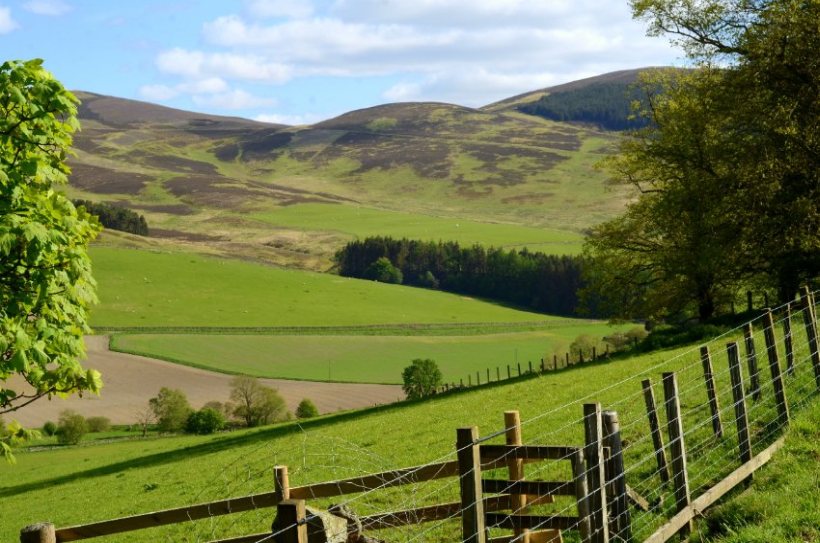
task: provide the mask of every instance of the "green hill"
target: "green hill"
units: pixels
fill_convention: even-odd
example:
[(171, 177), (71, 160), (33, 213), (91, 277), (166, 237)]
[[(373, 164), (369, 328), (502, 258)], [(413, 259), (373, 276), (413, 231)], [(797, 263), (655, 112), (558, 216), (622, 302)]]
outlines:
[[(389, 231), (392, 235), (531, 248), (557, 253), (577, 253), (583, 230), (620, 212), (630, 192), (605, 187), (605, 175), (593, 166), (613, 146), (614, 136), (603, 131), (554, 122), (512, 111), (493, 112), (437, 103), (390, 104), (352, 112), (311, 126), (291, 127), (185, 112), (139, 102), (78, 92), (84, 102), (79, 111), (83, 129), (76, 137), (70, 188), (71, 197), (122, 204), (146, 216), (154, 244), (185, 245), (196, 250), (248, 258), (308, 269), (326, 269), (333, 251), (349, 239)], [(109, 243), (127, 243), (117, 235)]]

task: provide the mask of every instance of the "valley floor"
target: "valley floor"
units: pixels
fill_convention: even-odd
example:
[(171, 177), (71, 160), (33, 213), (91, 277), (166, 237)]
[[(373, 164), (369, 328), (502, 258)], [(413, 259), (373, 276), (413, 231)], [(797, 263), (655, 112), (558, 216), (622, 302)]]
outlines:
[[(115, 424), (130, 424), (135, 422), (138, 413), (147, 407), (149, 398), (155, 396), (161, 387), (179, 388), (186, 394), (193, 407), (197, 408), (212, 400), (224, 402), (229, 399), (231, 375), (227, 375), (144, 357), (109, 351), (107, 336), (87, 336), (88, 359), (82, 363), (86, 367), (97, 369), (103, 374), (104, 385), (100, 396), (88, 395), (63, 399), (42, 399), (15, 412), (13, 418), (30, 427), (38, 427), (48, 420), (56, 421), (62, 409), (72, 409), (85, 416), (106, 416)], [(361, 408), (393, 402), (404, 397), (400, 386), (392, 385), (312, 382), (275, 379), (262, 379), (263, 384), (278, 389), (292, 413), (303, 398), (311, 398), (321, 413)]]

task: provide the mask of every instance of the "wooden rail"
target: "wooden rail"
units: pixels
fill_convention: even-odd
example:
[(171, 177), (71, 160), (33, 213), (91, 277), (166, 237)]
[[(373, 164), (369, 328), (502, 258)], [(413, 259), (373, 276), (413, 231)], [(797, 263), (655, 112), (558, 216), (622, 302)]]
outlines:
[[(281, 493), (275, 491), (265, 493), (153, 512), (77, 526), (63, 528), (56, 530), (56, 538), (59, 543), (79, 540), (195, 520), (258, 509), (276, 507), (282, 500)], [(458, 463), (453, 461), (393, 470), (371, 475), (289, 488), (289, 499), (303, 499), (332, 497), (383, 488), (456, 476), (458, 472)]]
[(785, 436), (781, 436), (773, 444), (737, 469), (724, 479), (706, 491), (678, 513), (642, 543), (664, 543), (670, 539), (689, 523), (692, 519), (735, 487), (743, 482), (758, 469), (769, 461), (772, 457), (783, 445), (785, 441)]

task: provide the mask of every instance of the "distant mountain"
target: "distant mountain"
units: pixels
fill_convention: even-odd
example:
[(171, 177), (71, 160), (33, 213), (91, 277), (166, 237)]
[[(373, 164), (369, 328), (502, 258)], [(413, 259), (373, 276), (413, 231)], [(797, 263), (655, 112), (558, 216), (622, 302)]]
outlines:
[(641, 73), (664, 68), (643, 68), (632, 70), (624, 70), (584, 79), (516, 96), (487, 106), (483, 109), (487, 111), (507, 111), (514, 110), (560, 122), (576, 122), (590, 124), (605, 130), (618, 131), (646, 126), (646, 120), (632, 118), (633, 111), (631, 105), (633, 101), (642, 99), (641, 91), (635, 85)]
[(232, 132), (248, 131), (272, 126), (281, 127), (285, 125), (272, 125), (237, 117), (221, 116), (191, 112), (145, 102), (103, 95), (82, 91), (73, 92), (82, 101), (78, 112), (81, 120), (92, 120), (108, 127), (119, 129), (134, 128), (146, 125), (172, 127), (182, 130), (189, 130), (194, 133), (210, 133), (215, 131)]
[[(605, 188), (607, 176), (594, 166), (614, 145), (617, 136), (593, 127), (557, 122), (519, 112), (520, 96), (479, 110), (445, 103), (407, 103), (389, 104), (353, 111), (311, 126), (274, 125), (237, 118), (194, 113), (136, 101), (77, 91), (82, 103), (79, 112), (82, 129), (75, 137), (76, 157), (71, 158), (70, 197), (123, 205), (145, 215), (153, 240), (132, 240), (128, 243), (184, 243), (204, 250), (305, 268), (325, 268), (333, 252), (368, 223), (358, 222), (359, 209), (391, 224), (414, 222), (411, 216), (469, 221), (565, 230), (575, 235), (619, 212), (630, 195), (625, 189)], [(436, 232), (425, 234), (435, 240)]]

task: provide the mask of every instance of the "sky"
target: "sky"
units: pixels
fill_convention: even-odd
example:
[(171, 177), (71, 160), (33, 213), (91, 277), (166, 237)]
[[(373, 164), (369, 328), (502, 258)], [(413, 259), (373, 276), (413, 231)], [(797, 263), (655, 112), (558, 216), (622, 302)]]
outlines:
[(477, 107), (525, 92), (617, 70), (660, 65), (683, 65), (682, 54), (662, 38), (646, 37), (644, 23), (632, 20), (627, 0), (53, 0), (0, 0), (0, 60), (43, 58), (47, 67), (67, 88), (151, 102), (186, 110), (288, 124), (308, 124), (356, 109), (392, 102), (435, 101)]

